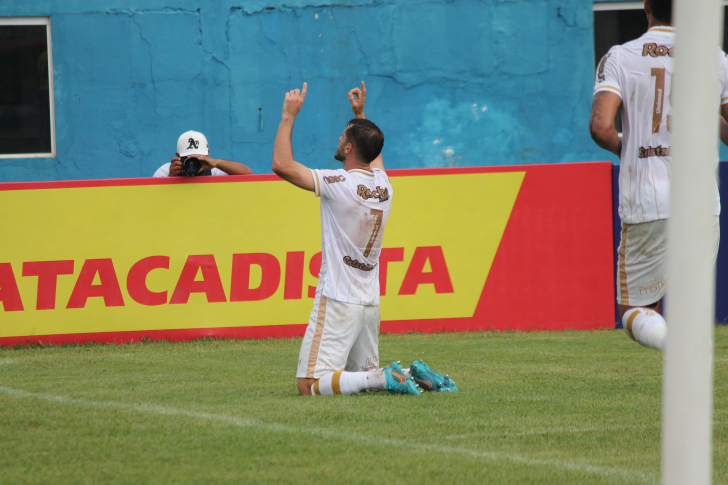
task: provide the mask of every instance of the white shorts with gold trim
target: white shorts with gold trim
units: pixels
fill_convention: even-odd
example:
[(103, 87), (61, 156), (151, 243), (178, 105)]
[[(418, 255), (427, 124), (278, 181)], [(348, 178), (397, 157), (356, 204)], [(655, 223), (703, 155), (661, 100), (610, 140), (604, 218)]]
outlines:
[(375, 370), (379, 368), (378, 339), (380, 323), (380, 312), (379, 305), (361, 305), (342, 302), (330, 299), (317, 292), (308, 325), (303, 340), (298, 361), (297, 378), (319, 378), (328, 373), (345, 370), (353, 372)]
[[(666, 294), (667, 276), (667, 220), (657, 220), (649, 222), (636, 224), (622, 224), (621, 239), (618, 251), (617, 286), (617, 302), (622, 305), (629, 306), (643, 306), (652, 304), (660, 300)], [(714, 222), (714, 259), (717, 255), (720, 237), (719, 217), (716, 215)]]

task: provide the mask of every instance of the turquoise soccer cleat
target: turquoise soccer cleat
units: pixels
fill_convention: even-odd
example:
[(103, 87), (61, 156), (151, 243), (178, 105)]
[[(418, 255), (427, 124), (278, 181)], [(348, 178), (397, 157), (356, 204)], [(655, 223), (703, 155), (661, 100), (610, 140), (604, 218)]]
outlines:
[(410, 367), (410, 373), (417, 384), (426, 391), (454, 392), (458, 392), (458, 388), (452, 379), (447, 375), (440, 374), (435, 372), (425, 363), (421, 360), (415, 360)]
[(385, 390), (387, 390), (393, 394), (403, 394), (420, 395), (421, 393), (412, 377), (407, 377), (400, 366), (398, 362), (392, 362), (384, 367), (383, 370), (386, 380)]

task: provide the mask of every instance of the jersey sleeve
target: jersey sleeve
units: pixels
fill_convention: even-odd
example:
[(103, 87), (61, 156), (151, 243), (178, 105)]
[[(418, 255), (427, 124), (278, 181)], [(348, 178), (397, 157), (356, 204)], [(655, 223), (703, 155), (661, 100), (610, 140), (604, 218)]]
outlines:
[(594, 94), (603, 91), (611, 92), (622, 97), (621, 85), (619, 79), (617, 59), (618, 55), (618, 51), (613, 47), (601, 60), (597, 68), (595, 75), (595, 81)]
[(337, 170), (325, 170), (311, 169), (314, 181), (314, 192), (316, 197), (323, 197), (329, 199), (335, 199), (343, 192), (346, 186), (344, 183), (350, 175), (343, 169)]
[(217, 168), (212, 168), (211, 171), (211, 175), (214, 176), (226, 176), (229, 175), (225, 172)]

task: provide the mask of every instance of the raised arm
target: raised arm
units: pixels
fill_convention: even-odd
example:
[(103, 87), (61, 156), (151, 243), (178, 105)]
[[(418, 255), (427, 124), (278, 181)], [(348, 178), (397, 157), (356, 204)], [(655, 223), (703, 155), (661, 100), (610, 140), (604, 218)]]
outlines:
[[(348, 98), (351, 104), (352, 111), (354, 112), (356, 118), (366, 119), (365, 111), (364, 111), (366, 99), (366, 89), (364, 81), (361, 81), (361, 88), (355, 88), (349, 91)], [(370, 168), (377, 168), (384, 171), (383, 159), (381, 153), (370, 165)]]
[(621, 103), (621, 99), (619, 95), (606, 91), (601, 91), (596, 93), (593, 100), (592, 109), (589, 127), (592, 138), (598, 146), (615, 154), (621, 156), (622, 141), (620, 140), (614, 124), (614, 120), (618, 109)]
[(312, 171), (293, 159), (291, 136), (295, 118), (303, 105), (307, 91), (307, 83), (303, 83), (302, 90), (295, 89), (286, 93), (283, 105), (282, 116), (274, 143), (272, 162), (272, 170), (280, 177), (296, 186), (309, 191), (315, 191)]

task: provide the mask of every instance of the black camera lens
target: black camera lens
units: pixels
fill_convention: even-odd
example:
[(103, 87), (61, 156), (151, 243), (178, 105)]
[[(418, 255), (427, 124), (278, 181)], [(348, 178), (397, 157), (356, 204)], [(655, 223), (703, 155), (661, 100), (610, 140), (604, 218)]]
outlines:
[(202, 165), (199, 159), (194, 157), (182, 157), (181, 160), (183, 164), (183, 175), (188, 176), (195, 176), (199, 172), (202, 167)]

